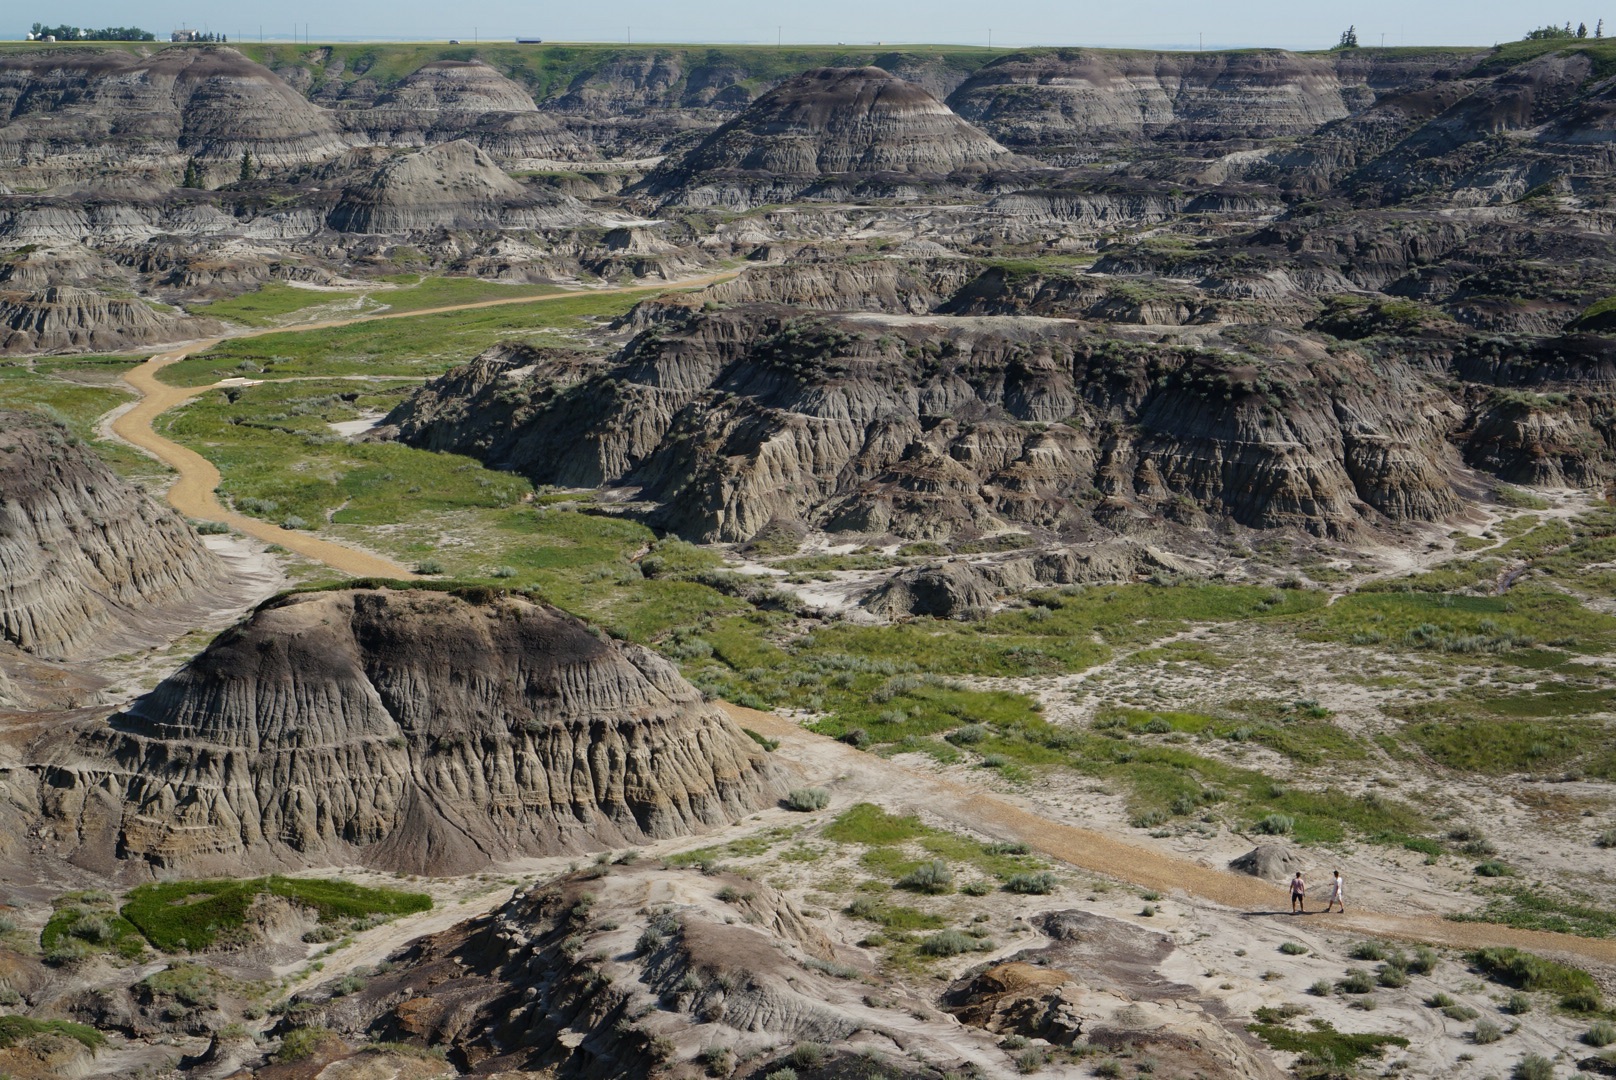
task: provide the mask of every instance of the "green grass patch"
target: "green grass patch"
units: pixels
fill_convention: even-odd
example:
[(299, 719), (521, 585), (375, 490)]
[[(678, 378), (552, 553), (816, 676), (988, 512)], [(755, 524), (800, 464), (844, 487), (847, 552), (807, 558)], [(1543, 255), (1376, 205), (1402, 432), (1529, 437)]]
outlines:
[(1451, 921), (1495, 923), (1518, 928), (1569, 934), (1585, 937), (1604, 938), (1616, 937), (1616, 912), (1591, 900), (1579, 901), (1559, 898), (1519, 887), (1513, 887), (1496, 891), (1479, 911), (1448, 915)]
[[(1438, 706), (1421, 706), (1419, 712), (1432, 717), (1403, 727), (1402, 737), (1448, 768), (1487, 775), (1500, 775), (1513, 772), (1542, 773), (1579, 765), (1591, 776), (1616, 778), (1616, 750), (1609, 727), (1599, 722), (1573, 720), (1563, 713), (1552, 723), (1535, 720), (1477, 716), (1468, 702), (1445, 702)], [(1518, 699), (1504, 699), (1505, 710), (1522, 704)], [(1496, 699), (1484, 699), (1479, 706), (1490, 711)], [(1600, 691), (1597, 700), (1603, 704), (1610, 692)], [(1540, 704), (1552, 695), (1539, 695), (1531, 699)]]
[(1597, 998), (1599, 992), (1597, 984), (1588, 972), (1512, 947), (1485, 948), (1469, 954), (1468, 959), (1484, 974), (1496, 981), (1522, 990), (1548, 992), (1565, 996), (1590, 994)]
[(40, 947), (47, 962), (57, 963), (80, 959), (96, 953), (109, 952), (127, 959), (137, 958), (145, 952), (145, 941), (138, 929), (118, 912), (110, 894), (97, 891), (81, 891), (66, 894), (54, 900), (54, 910), (40, 933)]
[(1574, 598), (1540, 586), (1521, 585), (1502, 596), (1481, 596), (1442, 592), (1413, 591), (1418, 582), (1392, 582), (1350, 595), (1308, 618), (1303, 634), (1306, 639), (1406, 650), (1439, 652), (1457, 659), (1531, 661), (1540, 645), (1586, 654), (1601, 653), (1616, 640), (1616, 618), (1589, 610)]
[(166, 952), (194, 952), (209, 949), (230, 931), (239, 931), (253, 902), (261, 895), (276, 896), (314, 911), (322, 922), (362, 919), (373, 916), (395, 916), (430, 910), (433, 901), (425, 894), (359, 886), (337, 880), (272, 877), (256, 879), (165, 882), (137, 887), (128, 894), (121, 913), (156, 947)]
[(221, 319), (252, 327), (272, 326), (305, 309), (345, 302), (364, 295), (358, 291), (327, 292), (295, 287), (272, 281), (251, 292), (234, 297), (194, 306), (192, 310), (195, 315)]
[(1388, 1045), (1403, 1048), (1409, 1047), (1409, 1040), (1401, 1036), (1372, 1033), (1341, 1033), (1326, 1021), (1311, 1018), (1308, 1022), (1312, 1030), (1302, 1031), (1278, 1023), (1254, 1023), (1247, 1027), (1276, 1050), (1304, 1055), (1309, 1062), (1334, 1069), (1352, 1070), (1360, 1060), (1380, 1058)]
[(12, 1015), (0, 1017), (0, 1048), (8, 1048), (35, 1036), (50, 1035), (65, 1037), (76, 1041), (93, 1052), (106, 1044), (106, 1037), (99, 1031), (89, 1025), (60, 1020), (39, 1020), (28, 1017)]
[(477, 310), (372, 320), (342, 327), (287, 331), (226, 341), (205, 352), (164, 369), (160, 377), (172, 386), (206, 385), (233, 376), (268, 377), (335, 375), (434, 376), (502, 340), (521, 340), (541, 344), (577, 344), (567, 335), (591, 325), (594, 320), (618, 316), (657, 289), (628, 293), (581, 293), (553, 300)]
[(893, 815), (872, 804), (860, 803), (847, 809), (823, 829), (823, 837), (834, 842), (866, 846), (859, 863), (867, 870), (896, 883), (926, 863), (941, 862), (951, 868), (966, 864), (1003, 882), (1016, 874), (1038, 869), (1041, 863), (1025, 849), (982, 843), (971, 838), (925, 825), (917, 817)]

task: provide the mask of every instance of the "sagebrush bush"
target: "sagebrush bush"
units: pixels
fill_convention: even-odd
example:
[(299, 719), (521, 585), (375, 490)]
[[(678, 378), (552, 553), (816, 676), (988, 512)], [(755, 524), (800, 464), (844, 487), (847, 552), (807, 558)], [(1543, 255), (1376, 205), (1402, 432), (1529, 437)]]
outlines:
[(1294, 956), (1304, 955), (1308, 953), (1309, 949), (1305, 946), (1297, 942), (1287, 941), (1281, 944), (1278, 948), (1281, 953)]
[(1376, 984), (1375, 976), (1366, 969), (1350, 969), (1342, 980), (1338, 982), (1337, 986), (1344, 994), (1366, 994), (1372, 992)]
[(920, 944), (919, 951), (924, 955), (938, 957), (951, 957), (972, 951), (980, 947), (978, 941), (957, 930), (946, 930), (926, 937)]
[(1058, 880), (1055, 874), (1049, 871), (1014, 873), (1005, 882), (1005, 888), (1008, 892), (1030, 895), (1045, 895), (1053, 892), (1058, 884)]
[(1555, 1072), (1552, 1060), (1537, 1054), (1529, 1054), (1516, 1063), (1511, 1073), (1512, 1080), (1554, 1080)]
[(952, 890), (954, 879), (953, 873), (946, 863), (939, 860), (932, 860), (920, 864), (898, 881), (899, 887), (931, 894), (943, 894)]
[(823, 787), (793, 789), (788, 793), (786, 804), (789, 809), (801, 812), (812, 812), (824, 809), (830, 804), (830, 792)]
[(1294, 818), (1284, 814), (1274, 813), (1266, 816), (1257, 822), (1254, 827), (1255, 832), (1266, 835), (1286, 835), (1293, 831), (1295, 824)]
[(1494, 1021), (1486, 1017), (1477, 1021), (1471, 1036), (1475, 1044), (1484, 1045), (1498, 1042), (1503, 1036), (1503, 1032), (1500, 1026)]
[(1583, 1034), (1582, 1041), (1591, 1046), (1598, 1048), (1602, 1048), (1616, 1042), (1616, 1024), (1602, 1020), (1594, 1023)]

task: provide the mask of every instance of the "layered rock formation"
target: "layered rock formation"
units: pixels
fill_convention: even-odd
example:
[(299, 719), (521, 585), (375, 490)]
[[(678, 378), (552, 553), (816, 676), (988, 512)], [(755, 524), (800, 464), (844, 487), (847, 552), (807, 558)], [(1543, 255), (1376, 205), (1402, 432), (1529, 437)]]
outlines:
[(1080, 531), (1098, 521), (1124, 525), (1135, 510), (1198, 526), (1217, 521), (1341, 534), (1367, 522), (1440, 518), (1460, 505), (1447, 475), (1457, 464), (1444, 439), (1460, 420), (1457, 411), (1405, 369), (1371, 370), (1363, 359), (1275, 332), (1240, 349), (1101, 337), (1072, 322), (1033, 318), (956, 318), (877, 315), (818, 316), (762, 304), (717, 311), (676, 310), (631, 342), (609, 366), (557, 357), (485, 358), (430, 384), (388, 418), (406, 443), (469, 453), (542, 482), (573, 486), (637, 486), (663, 506), (659, 521), (693, 540), (746, 540), (775, 520), (932, 540), (1018, 526)]
[(115, 859), (190, 872), (234, 872), (243, 866), (362, 865), (429, 874), (467, 872), (501, 859), (635, 843), (723, 824), (777, 797), (781, 776), (761, 749), (652, 651), (603, 639), (570, 615), (526, 599), (498, 595), (355, 589), (293, 596), (268, 604), (123, 714), (43, 749), (41, 812), (77, 836), (71, 858), (111, 869)]
[(98, 291), (54, 285), (38, 292), (0, 292), (0, 354), (79, 350), (117, 351), (148, 344), (206, 336), (219, 330), (218, 322), (186, 318), (158, 310), (141, 299), (112, 297)]
[(109, 168), (123, 175), (176, 174), (188, 157), (231, 163), (245, 151), (264, 164), (279, 167), (326, 159), (351, 145), (329, 113), (309, 102), (268, 70), (227, 47), (165, 49), (145, 57), (118, 50), (54, 51), (10, 56), (0, 68), (0, 166), (34, 184), (87, 179)]
[(69, 658), (161, 638), (167, 611), (193, 603), (222, 584), (223, 570), (184, 520), (130, 487), (63, 429), (30, 413), (0, 411), (0, 639), (42, 657)]
[(528, 189), (509, 177), (484, 153), (464, 140), (388, 157), (367, 181), (346, 188), (327, 220), (330, 228), (349, 233), (403, 233), (439, 229), (498, 228), (540, 228), (579, 224), (589, 219), (588, 213), (572, 197)]
[(745, 112), (720, 128), (675, 163), (659, 170), (646, 180), (645, 190), (671, 204), (740, 206), (810, 197), (841, 197), (862, 190), (893, 189), (926, 177), (936, 180), (963, 173), (979, 173), (1014, 162), (1010, 152), (958, 117), (924, 89), (876, 67), (852, 69), (819, 68), (788, 80), (757, 99)]

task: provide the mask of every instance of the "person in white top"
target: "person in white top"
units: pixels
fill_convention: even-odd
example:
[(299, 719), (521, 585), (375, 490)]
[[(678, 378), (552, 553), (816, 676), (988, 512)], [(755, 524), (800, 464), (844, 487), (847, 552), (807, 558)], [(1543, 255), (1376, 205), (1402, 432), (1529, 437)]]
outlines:
[(1339, 870), (1334, 870), (1331, 886), (1331, 892), (1326, 905), (1325, 912), (1328, 913), (1333, 905), (1339, 905), (1339, 913), (1344, 913), (1343, 879)]

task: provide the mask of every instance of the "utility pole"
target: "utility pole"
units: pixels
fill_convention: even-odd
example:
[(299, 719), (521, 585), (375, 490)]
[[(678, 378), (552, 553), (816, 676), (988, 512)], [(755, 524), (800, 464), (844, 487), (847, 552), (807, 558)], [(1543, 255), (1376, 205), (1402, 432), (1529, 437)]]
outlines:
[(783, 46), (783, 26), (777, 24), (777, 52), (781, 50)]
[(1198, 33), (1198, 51), (1204, 52), (1204, 31)]
[(1386, 33), (1382, 32), (1381, 34), (1382, 42), (1381, 46), (1384, 50), (1385, 46)]
[(988, 48), (992, 50), (992, 35), (993, 31), (990, 27), (988, 30)]

